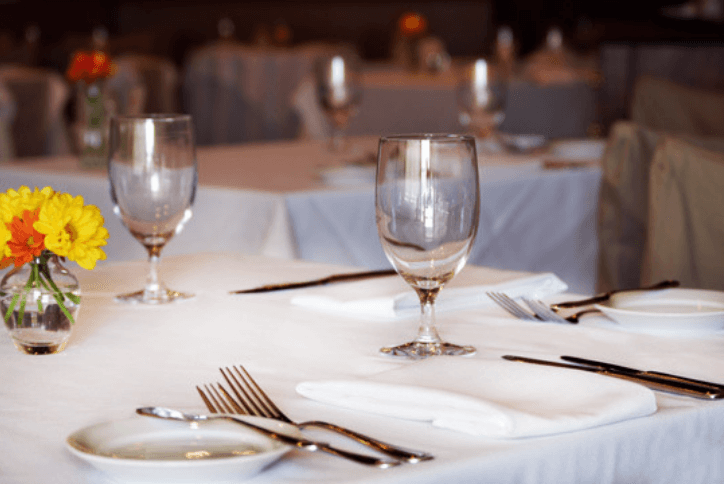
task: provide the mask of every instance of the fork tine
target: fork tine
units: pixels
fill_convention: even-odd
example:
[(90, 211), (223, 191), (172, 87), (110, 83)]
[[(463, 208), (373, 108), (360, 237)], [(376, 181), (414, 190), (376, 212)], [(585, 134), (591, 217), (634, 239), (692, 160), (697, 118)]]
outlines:
[[(248, 394), (243, 387), (229, 370), (228, 368), (224, 369), (220, 367), (220, 371), (233, 392), (236, 396), (238, 404), (243, 407), (245, 413), (258, 416), (265, 416), (259, 409), (250, 405), (250, 403), (253, 404)], [(243, 397), (241, 393), (244, 393)]]
[(234, 368), (241, 377), (239, 369), (241, 369), (246, 377), (242, 376), (247, 385), (260, 402), (267, 410), (272, 415), (277, 418), (282, 418), (289, 420), (283, 413), (274, 403), (271, 399), (261, 388), (242, 365), (238, 365), (239, 366)]
[(232, 408), (227, 405), (221, 396), (213, 386), (206, 385), (205, 387), (211, 398), (215, 402), (217, 407), (221, 412), (226, 413), (234, 413)]
[(501, 307), (517, 318), (530, 321), (535, 320), (534, 316), (529, 313), (504, 293), (490, 292), (485, 293), (496, 303)]
[(229, 413), (243, 414), (241, 415), (248, 414), (234, 399), (222, 385), (217, 383), (218, 388), (222, 394), (228, 405), (234, 409), (234, 411)]
[(214, 413), (218, 413), (215, 407), (209, 399), (204, 391), (198, 386), (196, 386), (196, 389), (204, 402), (209, 412)]
[(568, 323), (568, 321), (550, 309), (546, 304), (541, 301), (537, 300), (530, 300), (526, 298), (521, 298), (531, 309), (538, 317), (547, 321)]

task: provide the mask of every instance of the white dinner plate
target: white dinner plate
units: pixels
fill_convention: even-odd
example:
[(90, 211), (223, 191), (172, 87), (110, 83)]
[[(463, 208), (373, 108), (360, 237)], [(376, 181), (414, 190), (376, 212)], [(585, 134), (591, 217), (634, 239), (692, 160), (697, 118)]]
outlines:
[(627, 329), (660, 333), (692, 334), (705, 333), (724, 329), (724, 292), (708, 290), (674, 288), (658, 291), (631, 291), (614, 294), (607, 302), (595, 305), (599, 309), (608, 317)]
[[(100, 423), (83, 428), (70, 435), (67, 439), (68, 448), (77, 456), (99, 469), (124, 481), (137, 483), (164, 482), (184, 483), (193, 482), (239, 482), (256, 474), (290, 450), (290, 446), (271, 439), (254, 430), (232, 422), (219, 420), (194, 423), (171, 421), (139, 416), (131, 418)], [(296, 428), (284, 423), (256, 417), (246, 417), (250, 421), (282, 433), (301, 436)]]

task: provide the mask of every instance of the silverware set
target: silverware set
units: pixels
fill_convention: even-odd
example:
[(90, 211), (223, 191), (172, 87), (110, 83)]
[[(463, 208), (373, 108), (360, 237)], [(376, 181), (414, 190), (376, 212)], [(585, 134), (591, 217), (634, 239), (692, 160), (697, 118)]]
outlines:
[(655, 390), (709, 400), (724, 399), (724, 385), (661, 372), (641, 370), (599, 361), (570, 356), (561, 356), (561, 359), (569, 363), (532, 358), (514, 355), (503, 355), (504, 359), (512, 361), (579, 370), (596, 373), (630, 381), (641, 384)]
[(248, 415), (274, 419), (302, 429), (312, 427), (322, 428), (335, 432), (369, 448), (388, 456), (393, 459), (382, 459), (341, 449), (325, 443), (314, 450), (318, 450), (349, 459), (355, 462), (380, 468), (389, 468), (405, 462), (414, 463), (432, 459), (434, 457), (427, 453), (402, 448), (370, 437), (334, 424), (317, 420), (301, 422), (294, 421), (284, 414), (249, 374), (242, 365), (219, 369), (229, 388), (219, 383), (195, 387), (211, 414)]

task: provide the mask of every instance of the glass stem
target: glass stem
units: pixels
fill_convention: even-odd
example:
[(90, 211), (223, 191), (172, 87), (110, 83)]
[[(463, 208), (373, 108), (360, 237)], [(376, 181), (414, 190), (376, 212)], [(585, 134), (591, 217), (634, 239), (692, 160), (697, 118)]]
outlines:
[(157, 293), (160, 291), (161, 287), (158, 276), (158, 267), (160, 262), (160, 258), (158, 254), (152, 253), (149, 256), (149, 271), (146, 284), (145, 292), (150, 293)]
[(421, 312), (420, 325), (416, 341), (422, 343), (440, 343), (441, 341), (435, 325), (435, 299), (438, 291), (419, 291), (419, 292), (421, 303)]

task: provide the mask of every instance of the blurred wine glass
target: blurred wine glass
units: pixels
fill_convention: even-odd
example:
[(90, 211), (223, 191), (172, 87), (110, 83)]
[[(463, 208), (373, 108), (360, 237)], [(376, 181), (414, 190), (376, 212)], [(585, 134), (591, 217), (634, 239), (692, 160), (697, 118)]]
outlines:
[(416, 292), (421, 302), (421, 318), (417, 337), (413, 341), (396, 346), (382, 348), (381, 353), (416, 359), (437, 355), (469, 355), (475, 353), (475, 347), (444, 342), (439, 336), (435, 324), (434, 302), (442, 288), (464, 267), (477, 232), (479, 213), (479, 189), (478, 168), (475, 141), (471, 136), (449, 135), (411, 135), (382, 137), (379, 146), (375, 197), (377, 228), (384, 252), (395, 269)]
[(114, 211), (133, 236), (146, 248), (149, 258), (149, 272), (145, 287), (141, 290), (117, 296), (118, 301), (157, 304), (188, 298), (194, 295), (168, 289), (158, 277), (158, 267), (162, 249), (174, 235), (180, 232), (186, 222), (191, 218), (197, 183), (197, 168), (191, 116), (187, 115), (157, 115), (114, 117), (111, 122), (111, 139), (109, 161), (109, 175)]
[(344, 147), (344, 133), (349, 121), (357, 112), (362, 96), (362, 90), (358, 63), (350, 57), (341, 55), (335, 55), (321, 59), (317, 65), (316, 76), (316, 83), (318, 100), (331, 126), (330, 151), (341, 151)]
[(505, 107), (507, 91), (507, 77), (496, 69), (495, 65), (484, 59), (477, 59), (465, 68), (457, 90), (457, 95), (459, 110), (459, 121), (468, 133), (482, 139), (493, 139), (499, 125), (503, 122), (505, 115)]

